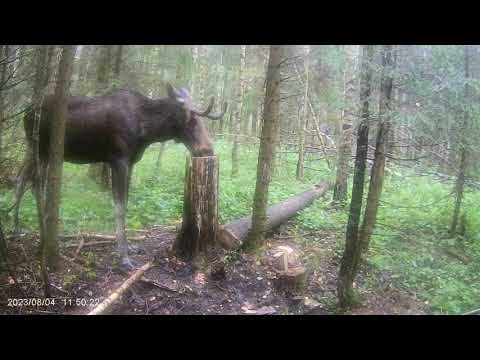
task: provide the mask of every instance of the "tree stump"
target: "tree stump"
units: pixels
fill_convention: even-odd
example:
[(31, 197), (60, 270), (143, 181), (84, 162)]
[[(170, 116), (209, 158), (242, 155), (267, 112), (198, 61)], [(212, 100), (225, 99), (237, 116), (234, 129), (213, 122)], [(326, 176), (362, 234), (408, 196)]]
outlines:
[(184, 202), (182, 226), (175, 242), (174, 247), (175, 254), (185, 260), (196, 260), (198, 255), (202, 253), (206, 253), (207, 249), (215, 244), (218, 228), (218, 164), (216, 156), (202, 157), (192, 157), (187, 156), (184, 192)]
[(276, 273), (276, 277), (273, 282), (278, 291), (283, 292), (289, 295), (297, 295), (302, 293), (305, 287), (306, 281), (306, 270), (301, 263), (298, 255), (295, 250), (288, 246), (278, 246), (275, 250), (273, 257), (275, 259), (273, 264)]
[(277, 290), (285, 293), (289, 295), (298, 295), (303, 293), (306, 283), (306, 269), (300, 265), (296, 267), (290, 268), (286, 271), (278, 272), (274, 283)]

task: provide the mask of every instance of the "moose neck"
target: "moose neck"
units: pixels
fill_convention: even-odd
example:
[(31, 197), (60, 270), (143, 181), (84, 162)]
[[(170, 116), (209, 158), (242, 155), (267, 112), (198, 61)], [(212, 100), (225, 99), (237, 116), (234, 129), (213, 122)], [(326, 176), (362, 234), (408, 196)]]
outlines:
[(167, 101), (163, 99), (157, 100), (150, 100), (141, 107), (139, 119), (140, 133), (141, 140), (147, 145), (157, 142), (161, 142), (177, 138), (175, 130), (175, 120), (171, 118), (173, 113), (171, 106)]

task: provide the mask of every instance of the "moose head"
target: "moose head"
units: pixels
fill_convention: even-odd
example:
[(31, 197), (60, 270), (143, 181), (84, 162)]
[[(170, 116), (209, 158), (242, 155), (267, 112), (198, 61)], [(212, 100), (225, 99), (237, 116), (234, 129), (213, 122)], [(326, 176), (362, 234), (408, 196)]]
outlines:
[(175, 89), (171, 84), (167, 84), (168, 99), (175, 108), (174, 112), (175, 124), (174, 137), (177, 142), (182, 142), (195, 157), (208, 156), (213, 155), (213, 149), (209, 137), (207, 129), (201, 118), (205, 117), (212, 120), (217, 120), (223, 117), (227, 109), (227, 105), (225, 102), (221, 113), (217, 115), (210, 115), (214, 105), (214, 97), (211, 98), (206, 110), (202, 111), (196, 110), (189, 92), (185, 88)]

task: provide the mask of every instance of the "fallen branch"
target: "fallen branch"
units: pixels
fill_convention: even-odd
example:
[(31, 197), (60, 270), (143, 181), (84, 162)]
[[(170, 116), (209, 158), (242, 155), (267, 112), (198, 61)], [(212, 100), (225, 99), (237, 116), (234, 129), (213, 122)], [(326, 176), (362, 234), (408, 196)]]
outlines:
[(66, 256), (60, 254), (60, 256), (61, 258), (69, 263), (79, 271), (84, 273), (85, 269), (83, 266), (76, 263), (75, 264), (75, 260)]
[(151, 285), (166, 291), (177, 293), (178, 292), (177, 290), (161, 284), (156, 281), (153, 280), (145, 277), (146, 276), (142, 276), (140, 279), (140, 281)]
[(74, 254), (73, 259), (74, 261), (77, 258), (85, 243), (85, 238), (82, 237), (80, 242)]
[(477, 309), (472, 311), (462, 314), (463, 315), (480, 315), (480, 309)]
[(87, 315), (100, 315), (106, 312), (126, 291), (136, 282), (141, 279), (144, 273), (153, 266), (153, 262), (148, 262), (140, 268), (133, 273), (124, 283), (107, 298), (94, 309)]
[[(64, 239), (68, 239), (85, 238), (89, 239), (106, 240), (116, 240), (116, 236), (114, 235), (92, 234), (94, 233), (83, 233), (85, 234), (67, 235), (62, 235), (58, 236)], [(128, 237), (127, 239), (131, 241), (142, 241), (146, 239), (146, 236), (142, 235), (140, 236), (136, 236)]]
[[(324, 181), (313, 188), (283, 201), (272, 206), (267, 209), (267, 218), (266, 229), (269, 231), (277, 227), (288, 220), (298, 212), (312, 204), (314, 200), (325, 194), (332, 186), (332, 183), (328, 181)], [(239, 248), (246, 239), (252, 224), (251, 215), (247, 216), (220, 227), (217, 237), (218, 243), (223, 247), (228, 250)]]
[[(104, 240), (106, 241), (101, 241), (85, 242), (82, 247), (82, 248), (87, 247), (101, 245), (113, 244), (117, 242), (114, 240)], [(77, 247), (79, 245), (75, 244), (69, 244), (64, 247), (69, 248)]]

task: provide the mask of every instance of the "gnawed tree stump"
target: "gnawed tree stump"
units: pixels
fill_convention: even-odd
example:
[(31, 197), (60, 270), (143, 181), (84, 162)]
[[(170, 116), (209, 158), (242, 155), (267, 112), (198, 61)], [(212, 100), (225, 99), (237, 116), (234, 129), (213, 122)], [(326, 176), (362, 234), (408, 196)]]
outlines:
[(175, 242), (174, 247), (175, 254), (185, 260), (196, 260), (199, 254), (207, 252), (208, 247), (215, 245), (218, 228), (218, 164), (216, 155), (208, 157), (187, 157), (184, 193), (184, 205), (182, 226)]
[[(323, 195), (332, 187), (332, 183), (328, 181), (324, 181), (311, 189), (290, 198), (282, 202), (276, 204), (267, 209), (267, 218), (266, 227), (268, 231), (272, 230), (280, 225), (284, 223), (298, 212), (312, 204), (314, 200)], [(228, 250), (236, 249), (241, 246), (247, 237), (252, 225), (251, 214), (221, 227), (217, 236), (217, 240), (221, 246)]]
[(288, 246), (278, 246), (274, 251), (273, 258), (275, 259), (273, 263), (276, 276), (276, 278), (272, 280), (274, 285), (278, 291), (283, 292), (289, 295), (297, 295), (303, 293), (306, 283), (306, 270), (300, 261), (300, 257), (295, 250)]
[(289, 295), (298, 295), (304, 292), (306, 281), (306, 269), (300, 265), (296, 267), (290, 268), (285, 272), (279, 272), (277, 276), (273, 281), (274, 285), (278, 291), (283, 292)]

